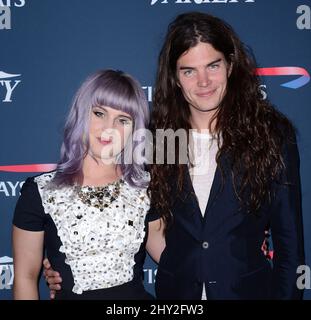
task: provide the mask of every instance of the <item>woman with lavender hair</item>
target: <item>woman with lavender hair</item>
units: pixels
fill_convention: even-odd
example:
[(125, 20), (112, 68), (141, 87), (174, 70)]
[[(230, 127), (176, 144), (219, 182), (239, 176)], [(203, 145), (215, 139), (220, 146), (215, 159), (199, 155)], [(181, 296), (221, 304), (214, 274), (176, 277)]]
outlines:
[(14, 283), (14, 299), (39, 299), (38, 280), (42, 264), (44, 249), (53, 269), (58, 271), (62, 277), (62, 290), (56, 292), (55, 299), (152, 299), (151, 295), (145, 291), (142, 280), (146, 238), (147, 232), (145, 218), (150, 205), (146, 190), (149, 182), (149, 176), (144, 170), (144, 163), (136, 156), (132, 162), (124, 160), (134, 153), (136, 145), (132, 134), (147, 127), (149, 119), (148, 104), (139, 83), (130, 76), (120, 71), (105, 70), (95, 73), (86, 80), (76, 94), (65, 127), (60, 161), (55, 171), (27, 179), (23, 186), (15, 211), (13, 223), (13, 247), (15, 278)]

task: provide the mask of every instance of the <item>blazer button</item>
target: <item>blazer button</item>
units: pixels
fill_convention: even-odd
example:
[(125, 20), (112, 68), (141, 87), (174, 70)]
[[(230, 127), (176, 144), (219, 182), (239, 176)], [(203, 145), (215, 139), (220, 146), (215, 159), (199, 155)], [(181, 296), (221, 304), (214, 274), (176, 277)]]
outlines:
[(203, 249), (207, 249), (209, 247), (209, 243), (206, 241), (205, 240), (202, 244)]

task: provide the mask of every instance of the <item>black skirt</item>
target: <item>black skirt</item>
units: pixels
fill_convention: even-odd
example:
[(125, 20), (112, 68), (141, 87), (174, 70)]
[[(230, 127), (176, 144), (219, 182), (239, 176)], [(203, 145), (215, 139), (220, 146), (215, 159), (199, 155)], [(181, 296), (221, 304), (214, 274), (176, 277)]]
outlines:
[(144, 287), (141, 281), (134, 280), (118, 286), (115, 286), (110, 288), (100, 289), (85, 291), (81, 294), (77, 294), (68, 289), (64, 289), (57, 291), (55, 296), (55, 300), (155, 300), (154, 296), (147, 292)]

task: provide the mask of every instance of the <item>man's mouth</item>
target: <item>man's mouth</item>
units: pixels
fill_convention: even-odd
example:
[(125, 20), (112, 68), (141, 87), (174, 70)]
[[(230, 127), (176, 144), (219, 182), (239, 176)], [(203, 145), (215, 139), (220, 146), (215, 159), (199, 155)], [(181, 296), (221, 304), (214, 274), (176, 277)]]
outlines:
[(211, 90), (202, 92), (198, 92), (195, 94), (199, 97), (204, 98), (212, 96), (216, 91), (218, 89), (215, 89)]

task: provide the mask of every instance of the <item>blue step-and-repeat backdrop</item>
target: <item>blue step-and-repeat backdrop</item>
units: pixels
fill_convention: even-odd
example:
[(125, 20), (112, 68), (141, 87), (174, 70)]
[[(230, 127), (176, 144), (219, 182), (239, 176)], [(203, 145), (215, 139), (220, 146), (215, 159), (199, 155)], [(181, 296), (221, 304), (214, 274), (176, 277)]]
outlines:
[[(262, 72), (262, 95), (270, 100), (293, 121), (299, 132), (298, 140), (300, 153), (305, 242), (307, 265), (311, 267), (311, 178), (310, 172), (311, 152), (311, 107), (311, 84), (310, 80), (311, 66), (311, 1), (305, 0), (94, 0), (0, 0), (0, 228), (0, 299), (11, 299), (14, 273), (11, 244), (11, 221), (16, 201), (25, 178), (41, 171), (48, 171), (58, 160), (64, 120), (73, 95), (86, 76), (98, 69), (108, 68), (121, 69), (133, 75), (141, 82), (151, 106), (158, 54), (169, 22), (179, 13), (195, 10), (217, 15), (231, 24), (244, 42), (252, 48)], [(157, 267), (148, 256), (144, 266), (145, 284), (148, 291), (154, 294), (154, 277)], [(40, 287), (42, 299), (48, 299), (48, 291), (45, 282), (41, 280)], [(305, 299), (311, 299), (310, 273), (306, 283)]]

